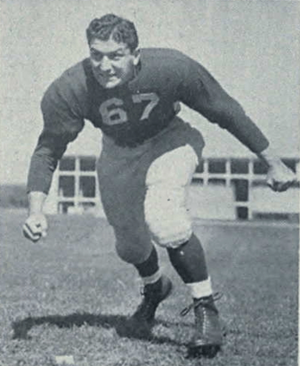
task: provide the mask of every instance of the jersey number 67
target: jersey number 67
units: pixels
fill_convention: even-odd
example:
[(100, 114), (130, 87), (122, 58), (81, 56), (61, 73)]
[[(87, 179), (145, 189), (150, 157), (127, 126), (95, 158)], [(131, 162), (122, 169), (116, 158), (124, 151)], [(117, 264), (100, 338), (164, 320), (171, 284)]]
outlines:
[[(108, 125), (115, 125), (127, 122), (128, 118), (126, 111), (122, 108), (124, 104), (123, 100), (118, 98), (112, 98), (107, 100), (100, 105), (99, 109), (103, 122)], [(144, 93), (132, 95), (133, 103), (139, 103), (146, 102), (146, 105), (140, 118), (141, 121), (147, 119), (152, 111), (159, 102), (159, 98), (156, 93)]]

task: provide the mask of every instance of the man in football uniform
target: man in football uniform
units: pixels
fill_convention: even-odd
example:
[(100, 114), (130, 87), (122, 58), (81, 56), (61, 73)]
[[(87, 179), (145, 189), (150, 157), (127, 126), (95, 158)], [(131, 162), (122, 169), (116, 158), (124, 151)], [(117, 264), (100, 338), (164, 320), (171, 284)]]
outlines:
[(90, 56), (64, 72), (46, 91), (41, 103), (44, 126), (31, 160), (28, 181), (29, 215), (23, 227), (25, 236), (35, 242), (47, 234), (47, 222), (43, 212), (43, 205), (50, 187), (53, 173), (68, 144), (75, 139), (83, 128), (85, 119), (103, 131), (103, 146), (97, 170), (102, 201), (108, 221), (113, 227), (116, 239), (116, 250), (121, 259), (133, 265), (142, 279), (144, 286), (142, 302), (132, 317), (132, 321), (151, 328), (157, 307), (171, 292), (172, 284), (169, 278), (161, 274), (155, 244), (166, 248), (172, 265), (191, 292), (193, 303), (185, 312), (193, 308), (195, 316), (195, 333), (190, 345), (190, 350), (201, 355), (215, 355), (222, 345), (223, 334), (201, 243), (192, 231), (191, 222), (186, 209), (187, 190), (201, 157), (204, 144), (201, 134), (177, 116), (180, 102), (195, 110), (212, 122), (227, 130), (263, 160), (269, 166), (268, 179), (269, 185), (276, 191), (286, 190), (294, 179), (294, 174), (272, 153), (267, 139), (234, 99), (227, 94), (207, 70), (197, 62), (178, 51), (167, 49), (139, 49), (137, 32), (133, 23), (110, 13), (91, 22), (86, 32)]

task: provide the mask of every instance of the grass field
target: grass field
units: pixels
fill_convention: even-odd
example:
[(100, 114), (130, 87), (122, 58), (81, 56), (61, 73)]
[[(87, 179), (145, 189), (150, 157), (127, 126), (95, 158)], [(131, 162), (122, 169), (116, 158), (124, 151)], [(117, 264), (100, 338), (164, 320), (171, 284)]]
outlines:
[(179, 316), (180, 311), (190, 303), (188, 292), (168, 262), (165, 252), (160, 251), (162, 267), (175, 282), (175, 289), (171, 297), (159, 308), (152, 340), (138, 339), (120, 336), (118, 330), (128, 315), (132, 313), (140, 300), (139, 289), (140, 285), (134, 269), (119, 260), (114, 252), (112, 231), (105, 222), (93, 217), (49, 217), (50, 231), (48, 237), (42, 243), (34, 244), (22, 238), (21, 225), (25, 216), (2, 211), (0, 215), (1, 223), (0, 284), (0, 366), (43, 366), (54, 365), (55, 356), (72, 355), (77, 366), (207, 366), (297, 366), (298, 342), (298, 231), (296, 227), (279, 225), (275, 226), (229, 225), (199, 222), (195, 227), (204, 244), (215, 291), (222, 292), (224, 296), (217, 302), (228, 332), (223, 350), (213, 359), (198, 360), (185, 358), (187, 344), (192, 334), (193, 317), (191, 313), (183, 318)]

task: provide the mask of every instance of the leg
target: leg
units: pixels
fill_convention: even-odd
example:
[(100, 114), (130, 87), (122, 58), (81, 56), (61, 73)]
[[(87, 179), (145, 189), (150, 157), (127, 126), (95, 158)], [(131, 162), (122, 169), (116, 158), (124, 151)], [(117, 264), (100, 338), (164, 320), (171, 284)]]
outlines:
[[(167, 248), (168, 254), (171, 262), (173, 266), (185, 284), (189, 284), (207, 281), (208, 277), (207, 267), (205, 257), (204, 251), (200, 242), (198, 238), (193, 234), (192, 234), (191, 238), (186, 242), (181, 245), (177, 248)], [(195, 290), (192, 297), (201, 297), (202, 294), (198, 294)]]
[(153, 245), (153, 249), (148, 259), (140, 264), (135, 264), (135, 268), (136, 268), (143, 281), (144, 286), (143, 293), (144, 296), (142, 301), (133, 315), (132, 320), (137, 323), (144, 328), (150, 329), (154, 322), (155, 314), (157, 308), (160, 303), (168, 297), (171, 292), (172, 288), (172, 284), (170, 280), (165, 275), (161, 275), (158, 264), (158, 259), (156, 250)]
[(193, 298), (193, 305), (183, 310), (182, 315), (186, 315), (191, 308), (194, 307), (195, 319), (195, 333), (189, 348), (189, 354), (192, 356), (214, 357), (220, 349), (223, 339), (223, 334), (219, 320), (218, 311), (214, 303), (214, 297), (212, 291), (211, 282), (208, 273), (203, 249), (200, 242), (197, 237), (193, 234), (189, 241), (176, 248), (168, 248), (168, 253), (172, 264), (175, 269), (189, 289)]
[(131, 264), (141, 263), (147, 260), (152, 250), (153, 246), (148, 230), (145, 224), (143, 209), (143, 204), (145, 192), (145, 185), (141, 176), (136, 177), (136, 162), (139, 158), (139, 154), (127, 149), (116, 146), (113, 142), (104, 138), (103, 141), (103, 148), (97, 169), (101, 199), (106, 216), (109, 223), (113, 227), (116, 241), (115, 243), (117, 253), (122, 260)]
[[(142, 149), (129, 149), (113, 146), (109, 146), (105, 143), (100, 161), (98, 172), (100, 187), (101, 198), (105, 212), (109, 222), (113, 226), (116, 240), (116, 249), (119, 256), (122, 260), (133, 265), (137, 270), (144, 284), (143, 300), (132, 318), (138, 321), (147, 328), (152, 325), (156, 309), (160, 302), (164, 300), (169, 294), (171, 290), (171, 282), (166, 276), (162, 276), (159, 268), (157, 252), (151, 240), (148, 229), (145, 223), (143, 206), (145, 194), (145, 173), (148, 167), (148, 161), (144, 161), (145, 156), (149, 159), (149, 154)], [(137, 322), (135, 321), (132, 328), (137, 328)]]
[(167, 248), (172, 265), (190, 290), (193, 298), (193, 306), (195, 314), (195, 335), (190, 345), (191, 353), (209, 356), (215, 355), (222, 345), (222, 332), (218, 316), (218, 312), (214, 304), (211, 285), (207, 269), (204, 252), (200, 242), (196, 236), (192, 234), (191, 223), (186, 210), (186, 197), (189, 184), (196, 165), (195, 155), (192, 150), (184, 146), (161, 156), (150, 168), (147, 182), (148, 188), (145, 203), (145, 216), (153, 238), (160, 245)]
[[(116, 235), (116, 246), (118, 255), (125, 261), (133, 265), (139, 274), (144, 286), (142, 293), (143, 297), (140, 304), (128, 322), (123, 330), (119, 329), (119, 335), (132, 336), (140, 338), (149, 338), (151, 335), (151, 329), (154, 324), (155, 312), (160, 303), (168, 297), (172, 289), (172, 282), (164, 275), (162, 275), (159, 267), (157, 251), (154, 245), (148, 243), (147, 236), (136, 238), (131, 235), (125, 236), (125, 231), (114, 227)], [(150, 254), (146, 256), (149, 251), (150, 248)], [(144, 260), (140, 263), (141, 258)], [(134, 233), (134, 230), (129, 231)]]

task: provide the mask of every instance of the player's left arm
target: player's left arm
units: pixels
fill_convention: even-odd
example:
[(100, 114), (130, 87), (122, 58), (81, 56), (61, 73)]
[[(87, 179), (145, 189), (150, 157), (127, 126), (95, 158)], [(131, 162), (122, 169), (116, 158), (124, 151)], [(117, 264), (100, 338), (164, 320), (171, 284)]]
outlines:
[(181, 101), (200, 113), (211, 122), (217, 124), (229, 132), (250, 150), (266, 163), (268, 167), (267, 182), (270, 187), (275, 191), (281, 192), (289, 188), (296, 179), (294, 172), (285, 165), (271, 147), (268, 139), (261, 130), (247, 115), (239, 103), (227, 93), (208, 71), (201, 65), (190, 59), (189, 67), (185, 73), (183, 82), (180, 89), (181, 93)]

